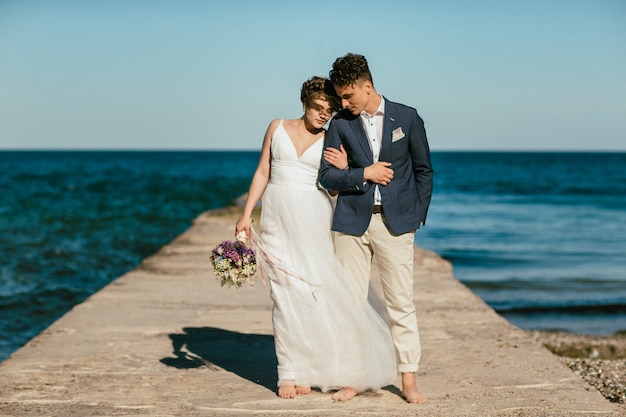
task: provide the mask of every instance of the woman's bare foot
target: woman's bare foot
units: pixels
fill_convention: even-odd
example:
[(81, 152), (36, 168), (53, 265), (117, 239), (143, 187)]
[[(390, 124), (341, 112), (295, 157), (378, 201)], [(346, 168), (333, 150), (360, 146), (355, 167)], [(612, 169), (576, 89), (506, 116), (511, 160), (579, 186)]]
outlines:
[(361, 392), (356, 390), (356, 389), (349, 387), (344, 387), (332, 395), (332, 399), (335, 401), (348, 401), (350, 400), (361, 393)]
[(278, 396), (282, 398), (289, 399), (295, 398), (297, 395), (301, 395), (308, 394), (312, 391), (310, 386), (297, 386), (293, 385), (293, 381), (286, 381), (287, 385), (283, 385), (278, 388)]
[(310, 393), (311, 391), (311, 387), (309, 386), (296, 386), (295, 389), (296, 390), (296, 394), (301, 395), (305, 395)]
[(291, 399), (296, 397), (296, 387), (292, 385), (283, 385), (278, 388), (278, 396), (285, 399)]
[(409, 403), (423, 404), (427, 403), (427, 397), (425, 396), (418, 390), (415, 379), (415, 373), (402, 373), (402, 393), (405, 399)]

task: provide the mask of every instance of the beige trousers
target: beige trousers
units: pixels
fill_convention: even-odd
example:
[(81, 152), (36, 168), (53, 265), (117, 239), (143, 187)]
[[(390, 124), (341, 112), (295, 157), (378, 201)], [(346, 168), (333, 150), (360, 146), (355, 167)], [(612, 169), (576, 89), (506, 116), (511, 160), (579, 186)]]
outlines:
[(369, 227), (363, 235), (355, 236), (334, 231), (335, 252), (350, 278), (358, 282), (364, 297), (367, 297), (372, 261), (375, 259), (379, 267), (383, 293), (389, 316), (391, 332), (397, 356), (399, 372), (417, 372), (421, 352), (416, 311), (413, 299), (413, 283), (414, 231), (399, 235), (391, 233), (385, 223), (384, 214), (373, 214)]

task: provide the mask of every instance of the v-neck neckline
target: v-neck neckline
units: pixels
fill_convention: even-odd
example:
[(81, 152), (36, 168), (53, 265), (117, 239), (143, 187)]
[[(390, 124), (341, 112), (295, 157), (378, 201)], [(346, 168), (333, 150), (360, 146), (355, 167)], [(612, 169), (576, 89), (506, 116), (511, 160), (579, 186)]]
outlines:
[(288, 139), (291, 144), (295, 154), (297, 160), (300, 160), (303, 155), (316, 144), (322, 139), (324, 138), (324, 135), (317, 139), (310, 145), (305, 149), (303, 151), (300, 155), (298, 155), (297, 148), (293, 140), (284, 126), (283, 122), (282, 120), (280, 125), (285, 133)]

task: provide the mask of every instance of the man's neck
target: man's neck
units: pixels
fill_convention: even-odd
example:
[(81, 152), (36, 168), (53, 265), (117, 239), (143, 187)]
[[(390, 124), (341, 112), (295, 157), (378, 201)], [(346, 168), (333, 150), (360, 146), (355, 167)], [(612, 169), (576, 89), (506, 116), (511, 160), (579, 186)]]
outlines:
[(373, 115), (378, 109), (382, 100), (381, 96), (376, 90), (372, 90), (371, 95), (372, 96), (369, 103), (365, 110), (368, 114)]

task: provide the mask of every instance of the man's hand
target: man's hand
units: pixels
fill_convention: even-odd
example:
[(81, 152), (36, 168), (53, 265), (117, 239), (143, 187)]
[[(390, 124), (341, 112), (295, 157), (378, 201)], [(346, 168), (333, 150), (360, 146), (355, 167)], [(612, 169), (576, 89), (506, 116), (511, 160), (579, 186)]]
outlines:
[(368, 181), (374, 183), (382, 185), (386, 185), (392, 180), (394, 172), (389, 166), (392, 164), (388, 162), (378, 162), (369, 166), (364, 169), (364, 181)]

